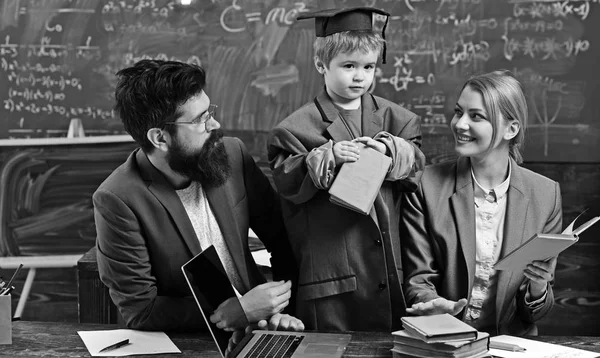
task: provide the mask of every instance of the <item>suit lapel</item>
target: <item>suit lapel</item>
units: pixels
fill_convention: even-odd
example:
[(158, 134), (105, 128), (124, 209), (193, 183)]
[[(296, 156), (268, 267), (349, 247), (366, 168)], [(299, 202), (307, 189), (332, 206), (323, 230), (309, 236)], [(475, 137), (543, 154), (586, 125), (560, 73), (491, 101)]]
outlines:
[(473, 286), (475, 271), (476, 250), (475, 213), (474, 206), (473, 185), (470, 168), (470, 163), (468, 158), (459, 158), (457, 162), (456, 182), (455, 191), (451, 198), (453, 216), (457, 229), (460, 243), (464, 257), (467, 269), (468, 285), (468, 293), (469, 297)]
[[(351, 140), (353, 139), (342, 119), (337, 109), (325, 91), (323, 91), (316, 99), (316, 103), (322, 116), (324, 121), (332, 124), (327, 127), (327, 131), (334, 141)], [(362, 135), (365, 136), (373, 137), (383, 129), (384, 120), (381, 112), (373, 98), (368, 92), (361, 97), (361, 111)]]
[(228, 185), (226, 184), (220, 187), (208, 187), (204, 188), (209, 204), (218, 224), (238, 273), (247, 289), (251, 288), (250, 283), (249, 272), (245, 259), (245, 252), (240, 235), (235, 224), (236, 220), (233, 216), (229, 199), (227, 195)]
[(353, 136), (349, 132), (340, 115), (327, 93), (324, 91), (315, 98), (315, 103), (325, 123), (332, 123), (327, 126), (327, 131), (332, 139), (336, 142), (347, 140), (352, 140)]
[(362, 110), (362, 132), (363, 136), (374, 137), (378, 133), (382, 131), (384, 122), (382, 114), (372, 96), (368, 92), (362, 96), (362, 100), (361, 104)]
[(145, 154), (141, 149), (136, 154), (136, 159), (141, 171), (142, 176), (146, 182), (149, 182), (148, 188), (162, 204), (169, 213), (177, 228), (182, 238), (190, 251), (193, 257), (202, 251), (196, 234), (183, 205), (172, 186), (167, 180), (150, 162)]
[[(529, 239), (523, 236), (529, 205), (529, 199), (525, 197), (523, 178), (520, 171), (520, 167), (511, 159), (511, 172), (510, 185), (507, 194), (507, 202), (504, 231), (504, 236), (501, 254), (501, 258), (505, 256), (521, 245), (525, 239)], [(496, 320), (497, 326), (504, 315), (508, 305), (513, 300), (507, 299), (513, 279), (513, 271), (499, 271), (496, 302)]]
[[(382, 130), (383, 122), (383, 118), (376, 112), (377, 106), (372, 97), (368, 92), (361, 97), (361, 111), (362, 135), (372, 137)], [(377, 213), (374, 205), (369, 214), (375, 224), (379, 227), (379, 223), (378, 216), (384, 215), (383, 212)], [(377, 194), (375, 202), (383, 204), (384, 200), (381, 191)], [(385, 209), (385, 204), (381, 207)]]

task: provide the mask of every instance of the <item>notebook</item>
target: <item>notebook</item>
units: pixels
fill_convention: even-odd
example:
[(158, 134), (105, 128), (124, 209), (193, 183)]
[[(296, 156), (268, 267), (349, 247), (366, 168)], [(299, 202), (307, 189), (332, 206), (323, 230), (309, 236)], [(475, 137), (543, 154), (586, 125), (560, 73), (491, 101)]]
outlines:
[[(279, 357), (292, 358), (315, 357), (341, 357), (352, 336), (348, 334), (315, 333), (301, 332), (269, 331), (255, 330), (244, 338), (227, 358), (264, 357)], [(219, 329), (208, 319), (212, 313), (225, 300), (236, 295), (214, 247), (211, 245), (182, 266), (182, 271), (220, 354), (224, 358), (229, 340), (233, 333)]]

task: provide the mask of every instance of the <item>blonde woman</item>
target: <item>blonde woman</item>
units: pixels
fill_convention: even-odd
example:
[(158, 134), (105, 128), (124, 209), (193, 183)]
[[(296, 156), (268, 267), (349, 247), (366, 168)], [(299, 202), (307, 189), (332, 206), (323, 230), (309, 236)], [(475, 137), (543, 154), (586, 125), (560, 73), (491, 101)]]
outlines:
[(455, 150), (459, 157), (456, 161), (426, 167), (417, 192), (408, 194), (401, 217), (401, 233), (405, 279), (404, 286), (409, 314), (424, 315), (439, 313), (451, 313), (479, 330), (495, 334), (511, 334), (515, 335), (536, 334), (537, 330), (534, 323), (549, 312), (554, 302), (552, 287), (556, 257), (546, 262), (534, 261), (522, 272), (496, 271), (492, 267), (501, 258), (538, 232), (559, 233), (562, 225), (561, 193), (558, 183), (520, 166), (522, 159), (520, 151), (523, 142), (527, 118), (527, 104), (520, 83), (506, 71), (497, 71), (470, 78), (462, 88), (451, 124), (455, 140)]

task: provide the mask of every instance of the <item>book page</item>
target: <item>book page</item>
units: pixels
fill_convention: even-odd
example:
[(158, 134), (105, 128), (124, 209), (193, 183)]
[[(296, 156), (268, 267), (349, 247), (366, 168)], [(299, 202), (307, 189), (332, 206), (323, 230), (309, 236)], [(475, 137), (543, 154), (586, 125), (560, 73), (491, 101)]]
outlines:
[(574, 229), (574, 226), (575, 222), (588, 210), (584, 210), (583, 212), (578, 215), (562, 233), (563, 234), (574, 235), (578, 235), (582, 233), (598, 221), (600, 220), (600, 216), (598, 216), (594, 217), (578, 227), (577, 229)]
[(573, 234), (574, 226), (575, 223), (579, 217), (585, 213), (585, 210), (577, 216), (563, 231), (562, 234), (572, 235)]

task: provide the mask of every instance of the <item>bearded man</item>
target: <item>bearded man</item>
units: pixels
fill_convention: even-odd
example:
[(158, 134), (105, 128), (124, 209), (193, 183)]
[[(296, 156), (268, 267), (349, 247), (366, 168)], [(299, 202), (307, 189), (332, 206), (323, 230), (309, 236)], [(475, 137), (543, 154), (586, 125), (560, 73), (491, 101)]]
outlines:
[[(215, 115), (215, 106), (204, 91), (206, 75), (201, 67), (174, 61), (143, 60), (117, 73), (118, 81), (115, 93), (116, 110), (126, 130), (140, 146), (99, 187), (93, 196), (97, 238), (97, 258), (100, 277), (128, 327), (141, 330), (186, 331), (204, 330), (206, 325), (182, 273), (181, 266), (210, 245), (214, 246), (232, 284), (240, 295), (239, 302), (235, 297), (225, 300), (209, 318), (217, 327), (227, 330), (243, 329), (248, 323), (259, 323), (261, 328), (300, 330), (304, 328), (302, 322), (281, 311), (289, 304), (292, 282), (297, 277), (297, 270), (284, 227), (277, 194), (238, 138), (224, 138)], [(266, 282), (252, 258), (248, 244), (249, 227), (255, 232), (270, 252), (274, 281)]]

